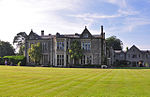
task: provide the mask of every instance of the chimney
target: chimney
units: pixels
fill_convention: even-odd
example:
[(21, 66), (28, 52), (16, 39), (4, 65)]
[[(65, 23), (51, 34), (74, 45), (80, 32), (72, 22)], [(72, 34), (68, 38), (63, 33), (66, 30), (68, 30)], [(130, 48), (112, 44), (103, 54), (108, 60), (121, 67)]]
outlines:
[(103, 32), (103, 25), (101, 25), (101, 35)]
[(41, 36), (44, 36), (44, 30), (41, 30)]

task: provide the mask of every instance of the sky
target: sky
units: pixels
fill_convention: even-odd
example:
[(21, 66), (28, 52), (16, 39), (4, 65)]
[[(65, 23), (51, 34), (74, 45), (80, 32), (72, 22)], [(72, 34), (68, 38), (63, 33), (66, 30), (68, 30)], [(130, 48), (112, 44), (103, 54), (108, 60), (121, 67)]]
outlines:
[(106, 38), (114, 35), (122, 41), (124, 45), (124, 48), (129, 47), (135, 45), (141, 49), (150, 49), (150, 0), (0, 0), (0, 40), (7, 41), (12, 43), (15, 35), (20, 32), (25, 32), (29, 34), (32, 28), (34, 32), (40, 35), (42, 29), (46, 35), (51, 34), (55, 34), (58, 32), (61, 34), (67, 34), (82, 33), (86, 25), (91, 34), (100, 34), (100, 26), (102, 25), (104, 26), (104, 30), (106, 34)]

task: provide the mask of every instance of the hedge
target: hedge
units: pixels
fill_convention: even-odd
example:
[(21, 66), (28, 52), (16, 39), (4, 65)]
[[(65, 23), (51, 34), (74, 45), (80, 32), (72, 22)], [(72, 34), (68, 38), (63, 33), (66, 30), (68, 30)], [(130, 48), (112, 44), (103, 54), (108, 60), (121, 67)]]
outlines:
[(0, 58), (0, 63), (1, 65), (5, 64), (5, 60), (7, 60), (8, 65), (16, 65), (20, 62), (21, 62), (21, 66), (25, 66), (26, 64), (26, 58), (23, 56), (5, 56), (2, 58)]
[(75, 64), (77, 65), (73, 65), (69, 67), (78, 68), (101, 68), (101, 65), (97, 64), (85, 64), (83, 65), (79, 64)]

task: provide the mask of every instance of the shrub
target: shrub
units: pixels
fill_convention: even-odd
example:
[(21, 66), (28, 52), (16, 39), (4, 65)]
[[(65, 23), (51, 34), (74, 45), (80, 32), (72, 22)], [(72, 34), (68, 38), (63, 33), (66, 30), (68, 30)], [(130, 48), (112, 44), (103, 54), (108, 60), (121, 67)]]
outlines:
[(23, 56), (5, 56), (2, 58), (0, 58), (0, 64), (4, 64), (5, 60), (7, 60), (9, 66), (11, 64), (12, 65), (16, 65), (20, 62), (21, 62), (21, 66), (25, 66), (26, 64), (26, 58)]
[(82, 68), (101, 68), (101, 65), (97, 64), (82, 64), (84, 65), (80, 64), (77, 64), (69, 67)]
[(19, 61), (17, 65), (17, 66), (21, 66), (21, 61)]

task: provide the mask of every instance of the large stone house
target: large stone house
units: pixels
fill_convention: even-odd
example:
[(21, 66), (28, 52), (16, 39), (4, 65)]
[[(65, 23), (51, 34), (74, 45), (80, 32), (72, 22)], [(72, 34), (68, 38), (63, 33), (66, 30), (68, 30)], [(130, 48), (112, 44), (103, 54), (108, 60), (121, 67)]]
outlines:
[(141, 50), (134, 45), (128, 50), (126, 51), (114, 51), (114, 62), (119, 61), (127, 61), (128, 65), (130, 66), (137, 67), (142, 66), (146, 66), (150, 65), (150, 51), (146, 50)]
[(86, 27), (85, 28), (81, 34), (76, 33), (74, 34), (64, 34), (56, 33), (56, 35), (50, 35), (52, 34), (46, 35), (44, 35), (44, 31), (42, 30), (40, 35), (37, 34), (31, 30), (31, 31), (26, 42), (26, 46), (25, 53), (27, 60), (27, 64), (32, 64), (32, 62), (27, 52), (31, 45), (32, 44), (39, 42), (41, 43), (42, 47), (42, 57), (40, 63), (44, 65), (57, 66), (68, 67), (73, 64), (74, 64), (74, 60), (70, 58), (70, 54), (69, 54), (68, 50), (70, 47), (71, 43), (75, 40), (79, 41), (81, 43), (81, 47), (83, 50), (83, 56), (77, 63), (82, 65), (89, 64), (93, 64), (98, 65), (103, 64), (104, 58), (105, 56), (106, 58), (106, 47), (105, 38), (105, 34), (103, 31), (103, 26), (101, 26), (101, 33), (100, 31), (99, 35), (92, 35)]

